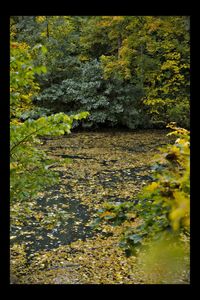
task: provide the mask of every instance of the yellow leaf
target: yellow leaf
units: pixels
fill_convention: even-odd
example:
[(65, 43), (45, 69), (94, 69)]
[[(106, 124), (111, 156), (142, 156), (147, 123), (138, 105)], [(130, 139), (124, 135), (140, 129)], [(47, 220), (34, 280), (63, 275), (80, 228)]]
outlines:
[(156, 182), (152, 182), (149, 186), (146, 187), (146, 190), (152, 192), (158, 188), (159, 186), (160, 185)]

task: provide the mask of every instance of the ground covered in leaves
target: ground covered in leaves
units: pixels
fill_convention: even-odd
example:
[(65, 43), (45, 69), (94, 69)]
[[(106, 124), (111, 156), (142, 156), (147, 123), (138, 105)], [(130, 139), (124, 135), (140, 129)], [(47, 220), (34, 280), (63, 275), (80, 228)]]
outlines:
[[(100, 230), (94, 231), (89, 225), (94, 217), (97, 210), (106, 202), (120, 203), (137, 199), (137, 194), (145, 184), (152, 180), (150, 165), (155, 161), (154, 155), (159, 147), (169, 142), (169, 137), (166, 137), (166, 131), (155, 130), (153, 131), (123, 132), (78, 132), (59, 138), (46, 139), (41, 147), (57, 160), (61, 157), (69, 160), (68, 164), (63, 166), (52, 166), (60, 175), (60, 184), (49, 189), (39, 194), (35, 202), (27, 204), (27, 213), (23, 221), (18, 223), (14, 222), (11, 226), (11, 282), (21, 284), (131, 284), (166, 283), (164, 278), (160, 282), (158, 269), (152, 270), (152, 274), (146, 274), (140, 266), (140, 261), (134, 256), (126, 257), (118, 245), (123, 227), (130, 224), (125, 223), (121, 226), (112, 227), (104, 224)], [(183, 272), (181, 274), (172, 276), (170, 283), (187, 283), (189, 275)], [(136, 226), (138, 219), (130, 220), (132, 226)], [(34, 214), (26, 217), (31, 208)], [(21, 209), (17, 203), (13, 210)]]

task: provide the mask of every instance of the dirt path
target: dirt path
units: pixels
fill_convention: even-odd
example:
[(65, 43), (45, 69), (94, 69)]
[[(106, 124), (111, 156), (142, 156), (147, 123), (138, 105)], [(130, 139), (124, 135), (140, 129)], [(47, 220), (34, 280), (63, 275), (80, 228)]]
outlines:
[[(126, 258), (118, 245), (123, 226), (112, 228), (105, 225), (102, 229), (104, 234), (92, 232), (91, 228), (87, 226), (96, 211), (106, 202), (117, 202), (132, 201), (137, 198), (137, 194), (143, 186), (151, 180), (150, 166), (158, 147), (170, 141), (166, 136), (166, 131), (143, 131), (139, 132), (77, 133), (64, 137), (46, 140), (42, 148), (47, 150), (49, 155), (57, 159), (61, 157), (73, 159), (66, 167), (54, 167), (60, 174), (61, 181), (59, 185), (43, 193), (40, 198), (41, 205), (52, 207), (58, 211), (63, 204), (65, 210), (70, 216), (65, 223), (56, 228), (51, 228), (37, 245), (38, 237), (35, 233), (35, 241), (29, 247), (29, 254), (32, 253), (32, 258), (25, 271), (21, 273), (20, 278), (21, 283), (83, 284), (88, 283), (125, 283), (132, 284), (152, 282), (151, 278), (147, 278), (141, 271), (135, 257)], [(50, 239), (46, 238), (49, 233)], [(36, 252), (34, 247), (38, 247)]]

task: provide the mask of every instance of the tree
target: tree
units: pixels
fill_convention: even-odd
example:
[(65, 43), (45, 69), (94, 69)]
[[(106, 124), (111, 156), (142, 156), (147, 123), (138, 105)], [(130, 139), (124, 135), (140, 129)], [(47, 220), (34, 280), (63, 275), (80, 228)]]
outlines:
[(146, 82), (146, 95), (144, 98), (144, 102), (150, 109), (152, 117), (155, 122), (165, 122), (165, 124), (171, 121), (177, 122), (181, 126), (189, 127), (189, 65), (190, 61), (189, 44), (189, 38), (188, 17), (161, 17), (153, 22), (150, 16), (147, 25), (146, 23), (146, 28), (153, 37), (147, 44), (148, 50), (153, 56), (157, 55), (159, 58), (159, 69), (152, 73), (148, 80)]
[[(42, 93), (50, 95), (45, 102), (49, 101), (49, 107), (51, 100), (55, 95), (55, 88), (59, 91), (65, 81), (71, 79), (76, 81), (80, 76), (85, 64), (91, 63), (96, 60), (100, 65), (100, 69), (103, 69), (103, 75), (101, 79), (101, 87), (106, 83), (114, 86), (117, 91), (119, 84), (127, 91), (132, 84), (134, 90), (138, 91), (139, 97), (131, 102), (129, 96), (123, 99), (123, 107), (134, 106), (133, 112), (139, 111), (140, 117), (143, 113), (146, 117), (140, 122), (140, 126), (148, 123), (149, 127), (164, 127), (169, 122), (174, 121), (180, 126), (189, 128), (189, 65), (190, 61), (189, 36), (189, 17), (183, 16), (36, 16), (31, 17), (13, 17), (12, 22), (17, 40), (28, 43), (32, 46), (39, 42), (49, 50), (43, 56), (37, 55), (33, 56), (35, 66), (43, 64), (47, 67), (47, 72), (38, 74), (37, 77)], [(116, 123), (122, 124), (127, 117), (125, 109)], [(94, 89), (96, 93), (94, 98), (99, 98), (98, 91)], [(131, 118), (135, 118), (136, 114), (134, 112)], [(145, 119), (148, 114), (148, 122)], [(116, 100), (116, 111), (118, 104)]]
[[(70, 133), (73, 121), (82, 119), (87, 117), (88, 113), (84, 112), (72, 116), (68, 116), (63, 113), (59, 113), (54, 115), (40, 117), (35, 120), (29, 118), (24, 122), (21, 121), (21, 116), (28, 110), (34, 108), (31, 99), (34, 94), (38, 92), (39, 87), (35, 79), (35, 72), (44, 72), (46, 68), (40, 67), (34, 67), (32, 63), (32, 50), (25, 43), (11, 42), (11, 62), (10, 71), (11, 107), (10, 112), (11, 116), (10, 129), (10, 192), (12, 205), (17, 202), (27, 201), (28, 202), (36, 197), (40, 190), (58, 181), (58, 175), (53, 171), (49, 169), (49, 165), (54, 161), (46, 155), (46, 153), (37, 147), (42, 143), (40, 137), (45, 135), (56, 136), (66, 133)], [(63, 159), (60, 163), (67, 163)], [(40, 51), (41, 47), (34, 48)], [(14, 220), (18, 219), (19, 215), (16, 216)], [(12, 213), (11, 220), (13, 216)]]
[(116, 78), (109, 79), (107, 80), (103, 78), (103, 71), (100, 63), (96, 59), (92, 61), (81, 63), (77, 69), (77, 75), (72, 73), (70, 78), (65, 79), (59, 84), (54, 84), (50, 87), (46, 89), (35, 98), (35, 103), (43, 107), (50, 109), (55, 113), (59, 110), (69, 114), (74, 114), (81, 111), (90, 111), (90, 116), (86, 121), (82, 122), (82, 126), (89, 127), (104, 124), (111, 126), (118, 125), (116, 124), (124, 125), (130, 128), (141, 128), (149, 125), (148, 122), (147, 114), (143, 111), (139, 101), (141, 98), (141, 90), (137, 87), (130, 84), (124, 83), (124, 81)]

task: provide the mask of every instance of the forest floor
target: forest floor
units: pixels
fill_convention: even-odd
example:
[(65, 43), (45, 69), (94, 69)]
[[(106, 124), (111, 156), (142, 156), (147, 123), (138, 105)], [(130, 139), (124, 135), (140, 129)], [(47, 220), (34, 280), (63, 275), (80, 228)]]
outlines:
[[(141, 267), (140, 261), (136, 256), (126, 257), (123, 250), (118, 246), (121, 234), (127, 224), (113, 227), (106, 225), (102, 225), (101, 230), (93, 231), (89, 225), (93, 219), (97, 210), (106, 202), (120, 203), (137, 199), (137, 195), (143, 186), (152, 180), (150, 166), (156, 161), (154, 156), (160, 147), (170, 141), (166, 131), (158, 130), (147, 130), (149, 131), (125, 132), (77, 132), (63, 137), (47, 139), (41, 147), (57, 160), (61, 157), (70, 159), (69, 163), (65, 166), (54, 168), (60, 173), (60, 184), (40, 193), (33, 207), (37, 212), (37, 216), (34, 220), (30, 218), (29, 222), (24, 226), (20, 224), (11, 230), (12, 247), (11, 252), (11, 265), (12, 283), (25, 284), (129, 284), (168, 283), (188, 283), (188, 275), (186, 271), (175, 276), (167, 277), (158, 266), (148, 275)], [(59, 213), (62, 221), (52, 223), (47, 221), (52, 215), (52, 219), (55, 213)], [(47, 217), (45, 223), (40, 212), (46, 213)], [(139, 220), (135, 219), (132, 226), (137, 224)], [(43, 221), (46, 227), (40, 225)]]

